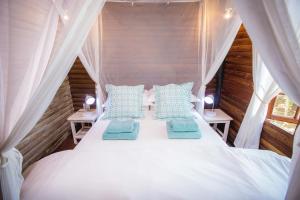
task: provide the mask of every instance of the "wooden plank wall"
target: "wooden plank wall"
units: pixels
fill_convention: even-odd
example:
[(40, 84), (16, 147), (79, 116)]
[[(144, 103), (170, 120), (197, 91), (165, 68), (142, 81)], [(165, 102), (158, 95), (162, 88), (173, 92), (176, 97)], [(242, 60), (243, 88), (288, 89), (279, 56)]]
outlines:
[[(220, 107), (234, 119), (231, 124), (228, 137), (229, 142), (233, 143), (238, 131), (251, 98), (253, 91), (252, 66), (252, 43), (244, 27), (242, 25), (228, 54), (225, 59), (223, 85), (221, 95)], [(260, 148), (271, 150), (283, 155), (291, 156), (292, 148), (293, 136), (278, 128), (266, 121), (263, 128), (260, 144)]]
[[(77, 58), (72, 67), (68, 75), (70, 84), (72, 98), (73, 102), (74, 110), (76, 111), (82, 108), (83, 106), (84, 101), (87, 94), (91, 95), (95, 97), (95, 84), (92, 80), (83, 66), (79, 58)], [(95, 105), (93, 105), (92, 108), (95, 108)]]
[(50, 154), (65, 140), (67, 136), (71, 134), (71, 130), (70, 125), (67, 119), (74, 111), (71, 96), (69, 82), (67, 77), (57, 92), (54, 98), (46, 111), (38, 122), (30, 132), (21, 142), (17, 147), (24, 157), (23, 166), (24, 171), (29, 165), (45, 156)]
[(243, 26), (242, 26), (239, 31), (229, 52), (225, 59), (223, 85), (221, 95), (220, 108), (230, 115), (234, 119), (231, 123), (228, 138), (229, 142), (233, 143), (242, 121), (253, 92), (252, 67), (252, 46), (251, 41), (246, 32)]

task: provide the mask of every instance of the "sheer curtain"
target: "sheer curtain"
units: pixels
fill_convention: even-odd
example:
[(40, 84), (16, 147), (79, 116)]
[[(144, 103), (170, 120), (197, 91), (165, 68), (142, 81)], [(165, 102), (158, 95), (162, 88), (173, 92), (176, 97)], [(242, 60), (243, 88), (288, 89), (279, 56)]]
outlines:
[(0, 78), (1, 113), (0, 120), (0, 138), (1, 166), (0, 170), (1, 176), (1, 188), (4, 199), (19, 199), (19, 192), (23, 179), (21, 174), (22, 156), (19, 151), (13, 148), (15, 145), (8, 144), (12, 130), (24, 111), (37, 86), (40, 82), (47, 66), (53, 46), (58, 22), (58, 15), (53, 5), (50, 1), (45, 1), (28, 0), (24, 1), (0, 1), (0, 8), (1, 30), (0, 36), (1, 40), (0, 61), (1, 59)]
[[(60, 85), (63, 81), (80, 50), (87, 35), (96, 17), (103, 6), (104, 1), (93, 0), (83, 1), (69, 1), (67, 2), (70, 19), (68, 23), (55, 38), (54, 46), (51, 50), (51, 44), (53, 44), (53, 35), (47, 35), (56, 31), (50, 31), (57, 23), (58, 16), (51, 1), (39, 1), (35, 0), (17, 1), (10, 1), (0, 1), (0, 18), (2, 23), (0, 39), (2, 44), (0, 54), (0, 81), (1, 111), (0, 126), (1, 130), (0, 134), (1, 140), (0, 148), (1, 152), (1, 184), (2, 194), (4, 199), (19, 199), (19, 193), (23, 178), (22, 179), (21, 170), (22, 156), (14, 147), (21, 141), (37, 122), (47, 108)], [(18, 98), (20, 92), (26, 92), (26, 98), (22, 99)], [(51, 24), (48, 20), (53, 18), (57, 20)], [(23, 85), (27, 78), (28, 88)], [(52, 12), (53, 16), (49, 17)]]
[(86, 70), (91, 78), (95, 83), (96, 85), (96, 106), (98, 114), (102, 114), (102, 106), (104, 99), (100, 83), (100, 72), (102, 60), (102, 17), (103, 16), (99, 15), (88, 36), (82, 48), (82, 50), (79, 55), (79, 57)]
[[(237, 33), (241, 24), (240, 18), (238, 14), (234, 8), (232, 0), (206, 0), (201, 2), (200, 1), (199, 18), (199, 37), (198, 46), (199, 52), (198, 56), (199, 70), (201, 70), (201, 84), (200, 89), (198, 93), (198, 97), (201, 101), (197, 106), (197, 110), (203, 115), (204, 104), (204, 100), (206, 85), (210, 82), (221, 65), (230, 48)], [(226, 11), (229, 17), (225, 17)]]
[(278, 86), (274, 81), (267, 69), (258, 53), (253, 49), (253, 73), (254, 91), (248, 107), (237, 136), (234, 142), (236, 147), (249, 148), (253, 148), (257, 149), (259, 146), (261, 132), (266, 116), (269, 102), (273, 98), (281, 91)]
[[(299, 77), (300, 71), (300, 48), (299, 27), (300, 19), (299, 15), (300, 5), (300, 1), (296, 0), (285, 1), (279, 0), (268, 1), (254, 0), (250, 1), (246, 0), (235, 0), (235, 4), (253, 43), (274, 80), (279, 86), (285, 94), (286, 94), (298, 105), (300, 105), (300, 81)], [(290, 181), (286, 199), (299, 199), (300, 195), (300, 182), (299, 178), (300, 172), (300, 160), (299, 156), (300, 146), (300, 128), (298, 127), (295, 133), (292, 161), (290, 171)]]

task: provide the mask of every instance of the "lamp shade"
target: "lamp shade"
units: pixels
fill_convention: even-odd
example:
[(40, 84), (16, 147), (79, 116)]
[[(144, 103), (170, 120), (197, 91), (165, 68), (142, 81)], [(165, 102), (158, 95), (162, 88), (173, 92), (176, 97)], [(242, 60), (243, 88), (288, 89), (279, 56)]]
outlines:
[(213, 95), (209, 95), (204, 98), (205, 103), (209, 104), (213, 104), (214, 103), (214, 99)]
[(85, 103), (88, 105), (90, 105), (94, 104), (95, 100), (95, 98), (93, 96), (87, 95), (85, 99)]

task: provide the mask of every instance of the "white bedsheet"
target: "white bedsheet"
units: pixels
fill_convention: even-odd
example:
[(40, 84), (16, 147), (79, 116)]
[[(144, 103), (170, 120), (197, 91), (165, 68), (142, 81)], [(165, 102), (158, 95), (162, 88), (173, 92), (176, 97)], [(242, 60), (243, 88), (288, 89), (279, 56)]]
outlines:
[(186, 139), (182, 140), (178, 139), (168, 139), (167, 135), (166, 120), (156, 120), (154, 115), (154, 111), (147, 110), (145, 113), (145, 117), (139, 120), (140, 124), (140, 129), (139, 134), (137, 140), (102, 140), (102, 135), (105, 130), (109, 124), (110, 120), (99, 120), (95, 123), (93, 127), (89, 132), (75, 148), (77, 150), (82, 150), (86, 149), (90, 150), (93, 148), (100, 148), (104, 145), (125, 145), (129, 143), (131, 145), (142, 145), (152, 143), (165, 143), (165, 145), (171, 145), (175, 143), (186, 143), (196, 145), (215, 145), (228, 146), (222, 139), (204, 120), (197, 112), (192, 112), (200, 128), (202, 135), (201, 139), (192, 139), (188, 140)]
[(141, 124), (141, 131), (137, 141), (102, 141), (101, 136), (107, 122), (97, 122), (94, 127), (79, 144), (74, 151), (63, 152), (43, 159), (37, 163), (25, 178), (21, 193), (21, 199), (31, 200), (40, 199), (62, 199), (66, 200), (87, 199), (283, 199), (287, 188), (288, 172), (290, 160), (269, 151), (255, 150), (246, 150), (227, 147), (222, 141), (208, 126), (204, 121), (199, 121), (203, 136), (201, 140), (169, 140), (162, 133), (164, 129), (164, 122), (156, 120), (152, 122), (146, 118)]

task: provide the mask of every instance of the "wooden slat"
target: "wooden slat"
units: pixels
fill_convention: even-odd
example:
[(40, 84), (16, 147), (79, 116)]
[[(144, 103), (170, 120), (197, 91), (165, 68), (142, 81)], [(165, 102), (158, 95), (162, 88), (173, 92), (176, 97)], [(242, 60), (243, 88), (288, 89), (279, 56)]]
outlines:
[(85, 97), (87, 94), (95, 96), (95, 84), (93, 80), (90, 77), (83, 66), (79, 58), (77, 58), (70, 71), (68, 75), (70, 83), (71, 93), (75, 112), (76, 111), (82, 108), (84, 103)]
[(30, 132), (17, 146), (24, 158), (23, 163), (23, 171), (30, 165), (34, 162), (49, 154), (53, 152), (57, 147), (71, 132), (70, 126), (68, 120), (67, 122), (67, 117), (71, 115), (74, 111), (71, 96), (69, 82), (68, 77), (63, 83), (57, 92), (54, 98), (41, 118), (38, 122)]

